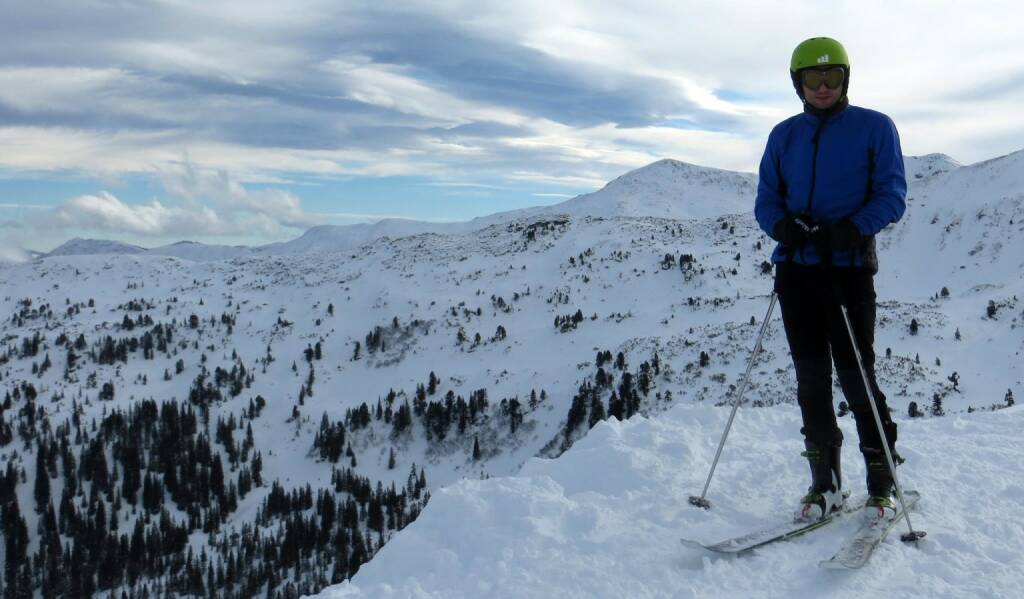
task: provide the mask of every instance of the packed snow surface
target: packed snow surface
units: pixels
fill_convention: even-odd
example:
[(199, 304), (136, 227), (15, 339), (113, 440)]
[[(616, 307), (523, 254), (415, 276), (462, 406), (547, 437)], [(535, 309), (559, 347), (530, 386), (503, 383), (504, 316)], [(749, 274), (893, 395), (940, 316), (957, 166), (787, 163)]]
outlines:
[[(807, 480), (806, 463), (799, 455), (799, 411), (793, 406), (741, 409), (708, 494), (713, 506), (709, 512), (689, 505), (686, 498), (700, 492), (730, 410), (724, 408), (681, 403), (657, 419), (610, 420), (600, 424), (558, 460), (532, 459), (517, 476), (463, 481), (436, 492), (421, 517), (393, 540), (350, 581), (320, 594), (329, 598), (583, 597), (589, 598), (816, 597), (1013, 597), (1024, 584), (1024, 520), (1019, 513), (1024, 494), (1024, 469), (1017, 448), (1024, 415), (1020, 407), (931, 419), (901, 420), (900, 450), (908, 462), (899, 471), (905, 488), (920, 490), (923, 499), (910, 517), (914, 526), (929, 533), (916, 547), (899, 541), (907, 523), (901, 520), (864, 569), (850, 572), (825, 571), (818, 568), (856, 528), (858, 513), (798, 539), (774, 544), (742, 557), (720, 556), (681, 545), (680, 537), (714, 542), (787, 519)], [(846, 487), (862, 493), (864, 469), (853, 443), (844, 449)], [(840, 421), (848, 440), (857, 438), (849, 415)]]

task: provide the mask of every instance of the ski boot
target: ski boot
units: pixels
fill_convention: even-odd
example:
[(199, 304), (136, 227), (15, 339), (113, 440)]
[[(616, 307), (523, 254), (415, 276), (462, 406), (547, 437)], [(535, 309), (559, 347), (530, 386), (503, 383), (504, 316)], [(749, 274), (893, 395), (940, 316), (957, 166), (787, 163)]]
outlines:
[(795, 521), (815, 521), (842, 508), (846, 498), (842, 490), (840, 465), (841, 445), (822, 446), (805, 440), (805, 451), (800, 454), (807, 458), (811, 469), (812, 482), (807, 493), (801, 500), (795, 515)]
[(867, 486), (869, 497), (865, 505), (864, 516), (865, 520), (881, 520), (890, 521), (895, 519), (897, 511), (897, 502), (893, 494), (894, 482), (884, 451), (880, 449), (862, 447), (861, 450), (864, 457), (867, 474)]

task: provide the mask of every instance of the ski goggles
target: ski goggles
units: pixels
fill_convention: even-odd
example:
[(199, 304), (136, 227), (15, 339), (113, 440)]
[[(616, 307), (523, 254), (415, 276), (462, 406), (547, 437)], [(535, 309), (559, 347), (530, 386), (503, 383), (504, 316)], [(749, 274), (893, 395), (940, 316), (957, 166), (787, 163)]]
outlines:
[(839, 67), (826, 70), (807, 69), (801, 72), (801, 84), (809, 89), (814, 90), (818, 89), (823, 82), (827, 88), (834, 90), (837, 89), (842, 85), (845, 78), (844, 68)]

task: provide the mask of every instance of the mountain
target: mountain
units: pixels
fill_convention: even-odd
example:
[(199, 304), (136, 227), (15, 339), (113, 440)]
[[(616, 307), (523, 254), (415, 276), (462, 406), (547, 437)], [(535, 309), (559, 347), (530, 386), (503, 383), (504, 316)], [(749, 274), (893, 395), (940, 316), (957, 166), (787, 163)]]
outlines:
[(170, 256), (192, 261), (212, 261), (227, 260), (249, 255), (254, 251), (249, 246), (236, 246), (214, 245), (188, 241), (181, 241), (175, 243), (150, 249), (146, 252), (153, 255)]
[[(520, 577), (525, 596), (543, 585), (572, 597), (577, 587), (601, 596), (709, 596), (720, 567), (735, 566), (772, 581), (795, 571), (790, 590), (824, 582), (798, 568), (829, 545), (829, 539), (779, 546), (782, 558), (729, 564), (682, 552), (676, 539), (687, 531), (721, 537), (785, 511), (805, 482), (798, 452), (794, 378), (784, 334), (776, 312), (712, 492), (721, 517), (678, 505), (705, 473), (771, 294), (770, 241), (752, 221), (750, 176), (661, 161), (569, 202), (421, 229), (407, 222), (313, 230), (302, 245), (241, 253), (226, 260), (198, 260), (146, 252), (57, 256), (0, 267), (0, 376), (7, 396), (0, 406), (0, 466), (0, 493), (16, 577), (57, 586), (61, 569), (77, 573), (69, 595), (88, 596), (92, 590), (142, 593), (141, 584), (204, 597), (211, 590), (249, 595), (314, 593), (351, 578), (332, 593), (441, 596), (509, 595)], [(990, 465), (1019, 459), (1012, 443), (985, 444), (1018, 424), (1011, 397), (1021, 394), (1022, 319), (1020, 154), (913, 179), (905, 219), (879, 236), (877, 370), (900, 430), (908, 480), (925, 494), (921, 510), (934, 544), (916, 590), (928, 586), (933, 566), (954, 544), (967, 572), (1015, 559), (1015, 545), (999, 552), (949, 511), (967, 505), (966, 489), (993, 489), (993, 515), (1018, 498), (1011, 474), (999, 479)], [(92, 547), (71, 567), (52, 547)], [(960, 474), (954, 495), (943, 494), (937, 469)], [(983, 591), (1017, 580), (1009, 569), (989, 575)], [(610, 574), (585, 582), (586, 556)], [(460, 577), (427, 574), (442, 560)], [(201, 244), (180, 244), (164, 251), (204, 253)], [(974, 445), (935, 456), (940, 442)], [(860, 485), (857, 460), (848, 460), (851, 488)], [(754, 587), (728, 582), (726, 597)], [(134, 558), (122, 556), (140, 531)], [(46, 501), (63, 515), (49, 522)]]
[(948, 172), (958, 168), (962, 165), (952, 158), (944, 154), (935, 153), (922, 156), (904, 156), (904, 162), (907, 179), (912, 182), (923, 178)]
[(147, 249), (137, 246), (116, 241), (89, 239), (75, 238), (68, 241), (46, 254), (47, 257), (58, 256), (87, 255), (99, 255), (103, 254), (126, 255), (144, 253)]
[(398, 238), (456, 228), (451, 225), (401, 219), (386, 219), (370, 224), (359, 224), (342, 226), (328, 225), (313, 227), (297, 239), (287, 242), (271, 244), (257, 248), (257, 253), (269, 255), (295, 254), (328, 251), (341, 251), (357, 248), (381, 238)]
[(383, 237), (398, 238), (428, 233), (451, 235), (464, 233), (521, 219), (549, 215), (564, 215), (577, 218), (653, 217), (683, 219), (705, 218), (739, 212), (752, 203), (756, 187), (756, 176), (727, 171), (666, 159), (628, 173), (614, 180), (597, 192), (582, 195), (558, 204), (499, 213), (465, 222), (437, 223), (397, 219), (386, 219), (373, 224), (313, 227), (297, 240), (260, 247), (258, 251), (267, 254), (301, 253), (353, 249)]
[(757, 179), (755, 175), (698, 166), (670, 159), (664, 159), (616, 178), (599, 191), (577, 197), (549, 208), (550, 213), (562, 213), (579, 218), (588, 216), (605, 218), (624, 217), (650, 217), (680, 219), (699, 219), (744, 212), (752, 206), (756, 193)]
[(664, 159), (618, 177), (600, 190), (555, 205), (504, 212), (463, 222), (440, 223), (400, 219), (385, 219), (375, 223), (339, 226), (327, 225), (313, 227), (295, 240), (252, 248), (220, 246), (183, 242), (148, 250), (111, 242), (88, 242), (73, 239), (48, 255), (146, 252), (156, 255), (167, 255), (195, 261), (211, 261), (235, 258), (249, 254), (276, 255), (351, 250), (381, 238), (399, 238), (427, 233), (446, 234), (464, 233), (520, 219), (544, 215), (566, 215), (578, 218), (650, 217), (684, 219), (705, 218), (744, 211), (752, 203), (756, 188), (755, 175), (699, 166), (669, 159)]
[[(881, 243), (892, 250), (880, 275), (885, 280), (894, 279), (930, 295), (945, 286), (956, 296), (965, 297), (975, 294), (978, 285), (1009, 290), (1015, 288), (1024, 264), (1020, 257), (1024, 255), (1024, 151), (966, 166), (913, 181), (908, 196), (907, 218), (896, 224)], [(995, 299), (999, 303), (1015, 303), (1010, 292), (1009, 297)]]
[[(313, 227), (294, 240), (250, 248), (239, 246), (212, 246), (191, 242), (181, 242), (148, 250), (111, 242), (72, 240), (49, 254), (56, 255), (145, 252), (157, 255), (166, 255), (194, 261), (212, 261), (236, 258), (253, 253), (261, 255), (278, 255), (330, 251), (348, 251), (381, 238), (399, 238), (427, 233), (458, 234), (528, 217), (559, 214), (580, 218), (650, 217), (680, 219), (698, 219), (743, 212), (749, 209), (756, 194), (757, 179), (755, 175), (700, 166), (669, 159), (664, 159), (618, 177), (596, 192), (581, 195), (558, 204), (499, 213), (465, 222), (438, 223), (403, 219), (384, 219), (375, 223), (339, 226), (327, 225)], [(912, 181), (945, 173), (960, 167), (959, 163), (942, 153), (917, 157), (905, 156), (908, 179)]]

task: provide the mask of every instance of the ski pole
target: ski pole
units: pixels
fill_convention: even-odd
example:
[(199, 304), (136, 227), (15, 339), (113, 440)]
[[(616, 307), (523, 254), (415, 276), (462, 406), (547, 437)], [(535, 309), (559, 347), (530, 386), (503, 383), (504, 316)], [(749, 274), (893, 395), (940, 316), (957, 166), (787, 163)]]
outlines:
[(761, 348), (761, 343), (777, 300), (777, 293), (773, 290), (770, 303), (755, 344), (729, 418), (716, 452), (712, 465), (702, 492), (700, 496), (690, 496), (689, 504), (706, 509), (710, 509), (711, 505), (706, 496), (709, 487), (730, 430), (749, 380), (750, 375), (757, 356)]
[[(919, 530), (915, 531), (910, 520), (909, 512), (906, 508), (902, 487), (898, 479), (894, 462), (882, 421), (856, 339), (845, 302), (840, 302), (840, 308), (861, 374), (866, 393), (880, 437), (882, 445), (893, 480), (899, 502), (908, 526), (909, 531), (900, 537), (903, 542), (915, 542), (926, 536), (926, 532)], [(833, 278), (833, 283), (838, 286)]]

